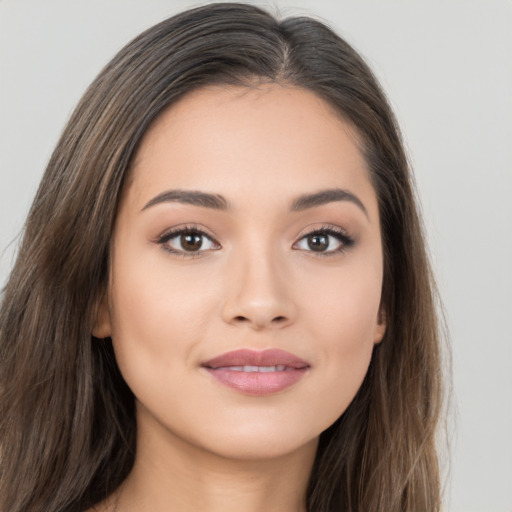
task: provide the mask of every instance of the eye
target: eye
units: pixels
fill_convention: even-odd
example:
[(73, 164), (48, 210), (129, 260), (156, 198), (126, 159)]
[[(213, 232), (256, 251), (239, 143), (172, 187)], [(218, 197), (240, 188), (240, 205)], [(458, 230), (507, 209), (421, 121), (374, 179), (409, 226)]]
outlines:
[(321, 254), (326, 256), (336, 254), (343, 252), (349, 248), (354, 244), (354, 240), (343, 230), (329, 227), (313, 231), (302, 237), (293, 247), (293, 248)]
[(188, 255), (192, 256), (201, 254), (206, 251), (213, 250), (217, 250), (221, 247), (215, 240), (199, 228), (191, 227), (187, 227), (170, 231), (166, 233), (159, 238), (158, 243), (162, 245), (165, 250), (175, 254), (179, 254), (184, 256)]

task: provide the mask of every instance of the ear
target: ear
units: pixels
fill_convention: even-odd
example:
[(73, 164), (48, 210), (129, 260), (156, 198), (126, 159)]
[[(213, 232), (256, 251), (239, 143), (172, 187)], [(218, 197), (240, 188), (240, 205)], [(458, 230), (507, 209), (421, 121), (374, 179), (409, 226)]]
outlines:
[(110, 313), (108, 305), (108, 300), (106, 294), (105, 295), (98, 304), (96, 312), (94, 326), (93, 325), (92, 335), (96, 338), (102, 339), (106, 338), (111, 337), (111, 324)]
[(386, 318), (386, 314), (385, 309), (381, 306), (378, 313), (377, 322), (375, 327), (374, 336), (374, 344), (377, 344), (381, 342), (385, 334), (387, 325)]

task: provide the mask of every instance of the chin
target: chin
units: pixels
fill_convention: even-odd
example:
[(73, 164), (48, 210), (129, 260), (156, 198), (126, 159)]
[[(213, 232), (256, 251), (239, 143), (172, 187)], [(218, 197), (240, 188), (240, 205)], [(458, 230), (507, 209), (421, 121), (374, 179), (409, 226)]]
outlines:
[(223, 446), (215, 447), (215, 453), (221, 457), (235, 461), (253, 461), (255, 462), (269, 460), (273, 460), (310, 450), (316, 452), (316, 448), (318, 443), (318, 438), (314, 438), (304, 442), (290, 443), (289, 440), (276, 440), (257, 442), (245, 439), (229, 443), (229, 446)]
[(297, 423), (283, 422), (276, 428), (275, 424), (271, 426), (265, 425), (255, 425), (237, 426), (229, 431), (217, 432), (210, 431), (204, 441), (198, 443), (211, 452), (228, 459), (254, 461), (275, 459), (306, 450), (311, 450), (315, 453), (318, 441), (319, 433), (308, 431), (297, 431)]

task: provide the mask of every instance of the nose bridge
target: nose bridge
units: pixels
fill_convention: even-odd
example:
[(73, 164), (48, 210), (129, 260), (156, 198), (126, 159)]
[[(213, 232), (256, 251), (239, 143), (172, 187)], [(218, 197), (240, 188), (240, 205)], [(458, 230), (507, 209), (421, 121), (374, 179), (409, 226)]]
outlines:
[(295, 308), (292, 296), (286, 282), (286, 270), (282, 256), (271, 243), (263, 243), (261, 239), (253, 241), (233, 251), (228, 280), (228, 289), (223, 312), (224, 320), (233, 324), (247, 324), (256, 329), (260, 329), (287, 325), (293, 320)]

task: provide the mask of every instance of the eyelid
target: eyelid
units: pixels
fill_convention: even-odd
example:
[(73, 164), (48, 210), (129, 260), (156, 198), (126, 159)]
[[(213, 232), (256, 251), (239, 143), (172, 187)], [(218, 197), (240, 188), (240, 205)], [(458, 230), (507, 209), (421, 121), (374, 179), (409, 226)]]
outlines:
[[(198, 225), (192, 224), (187, 224), (178, 226), (168, 229), (156, 238), (155, 243), (159, 244), (162, 248), (164, 250), (174, 255), (185, 257), (192, 257), (190, 258), (201, 256), (210, 251), (220, 249), (221, 245), (214, 236)], [(186, 233), (196, 233), (210, 240), (210, 241), (217, 246), (213, 249), (200, 249), (196, 251), (188, 251), (175, 249), (166, 244), (172, 239)]]
[(295, 248), (296, 245), (307, 237), (316, 234), (327, 234), (328, 236), (332, 236), (338, 239), (340, 243), (340, 247), (336, 249), (328, 251), (322, 251), (306, 250), (298, 248), (295, 250), (304, 250), (304, 252), (311, 253), (316, 257), (327, 257), (336, 255), (348, 251), (356, 242), (355, 238), (348, 233), (345, 229), (335, 225), (328, 224), (324, 224), (318, 227), (311, 228), (297, 236), (297, 240), (291, 248)]
[[(195, 224), (186, 224), (169, 228), (156, 238), (154, 242), (162, 246), (164, 250), (175, 255), (192, 258), (201, 256), (209, 252), (223, 248), (216, 238), (205, 229)], [(313, 227), (309, 227), (296, 237), (296, 242), (292, 245), (292, 249), (299, 250), (304, 252), (311, 253), (316, 257), (327, 257), (346, 252), (355, 244), (356, 240), (343, 228), (337, 225), (323, 224), (324, 225)], [(208, 249), (200, 249), (196, 251), (191, 251), (176, 249), (166, 244), (170, 240), (185, 233), (196, 233), (210, 240), (216, 247)], [(315, 234), (322, 234), (336, 238), (340, 244), (338, 248), (325, 251), (306, 250), (296, 246), (307, 237)]]

